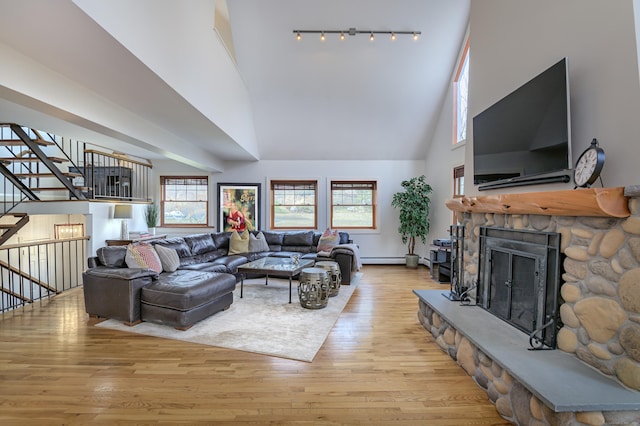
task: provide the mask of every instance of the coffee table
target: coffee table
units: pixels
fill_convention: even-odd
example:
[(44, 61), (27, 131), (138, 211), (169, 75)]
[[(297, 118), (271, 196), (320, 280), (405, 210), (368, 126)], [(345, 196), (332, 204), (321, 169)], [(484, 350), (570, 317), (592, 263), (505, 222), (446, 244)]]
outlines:
[(243, 287), (245, 275), (249, 273), (258, 274), (266, 274), (266, 280), (265, 285), (268, 285), (268, 276), (289, 277), (289, 303), (292, 303), (292, 277), (300, 273), (305, 268), (313, 266), (315, 260), (309, 259), (299, 259), (298, 263), (294, 263), (289, 257), (265, 257), (260, 259), (238, 266), (237, 270), (241, 275), (241, 292), (240, 297), (243, 298)]

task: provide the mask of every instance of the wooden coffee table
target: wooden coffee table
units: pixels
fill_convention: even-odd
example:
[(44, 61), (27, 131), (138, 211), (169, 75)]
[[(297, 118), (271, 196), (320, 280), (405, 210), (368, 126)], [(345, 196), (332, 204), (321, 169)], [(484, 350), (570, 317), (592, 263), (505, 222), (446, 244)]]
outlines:
[(289, 303), (292, 303), (292, 277), (300, 273), (305, 268), (313, 266), (315, 260), (309, 259), (299, 259), (298, 263), (294, 263), (291, 258), (285, 257), (265, 257), (260, 259), (238, 266), (237, 270), (241, 275), (241, 292), (240, 297), (243, 298), (243, 287), (245, 275), (250, 273), (255, 274), (266, 274), (266, 280), (265, 285), (268, 285), (268, 276), (289, 277)]

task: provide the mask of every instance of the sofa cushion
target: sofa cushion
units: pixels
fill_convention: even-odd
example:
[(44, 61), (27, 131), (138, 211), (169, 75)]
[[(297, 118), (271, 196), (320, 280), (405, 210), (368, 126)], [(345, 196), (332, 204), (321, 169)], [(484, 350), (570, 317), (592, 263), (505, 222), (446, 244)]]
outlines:
[(142, 303), (183, 311), (195, 308), (234, 290), (236, 283), (235, 277), (231, 274), (212, 272), (180, 270), (171, 273), (161, 274), (157, 281), (143, 288), (141, 292), (141, 299)]
[[(237, 267), (246, 263), (250, 260), (245, 256), (239, 255), (232, 255), (228, 256), (225, 256), (217, 259), (211, 262), (212, 264), (217, 265), (224, 265), (230, 273), (237, 274)], [(261, 254), (256, 253), (255, 256), (259, 256)]]
[(339, 244), (347, 244), (351, 243), (351, 242), (349, 238), (349, 234), (346, 232), (341, 231), (339, 232), (340, 240)]
[(317, 252), (330, 252), (332, 249), (334, 247), (340, 243), (340, 236), (338, 231), (327, 228), (319, 239), (317, 247)]
[(127, 267), (125, 257), (126, 257), (127, 247), (125, 246), (105, 246), (97, 249), (97, 256), (101, 264), (108, 267), (122, 268)]
[(249, 252), (249, 232), (245, 230), (241, 236), (238, 232), (234, 230), (231, 234), (229, 245), (229, 250), (228, 254), (231, 255), (245, 253)]
[(269, 251), (269, 246), (267, 242), (263, 233), (259, 231), (256, 235), (252, 234), (249, 234), (249, 243), (248, 252), (252, 253), (259, 252)]
[(143, 268), (150, 269), (158, 273), (162, 272), (162, 265), (157, 253), (151, 245), (144, 243), (139, 243), (135, 244), (129, 244), (127, 247), (125, 259), (126, 263), (129, 268)]
[(223, 264), (217, 264), (210, 262), (205, 262), (203, 263), (196, 263), (184, 266), (181, 267), (181, 270), (204, 271), (211, 272), (218, 272), (229, 273), (227, 266)]
[(224, 248), (225, 254), (228, 250), (230, 237), (231, 237), (231, 232), (220, 232), (216, 233), (212, 233), (212, 239), (216, 248), (219, 250)]
[(282, 246), (313, 246), (313, 231), (299, 231), (297, 232), (288, 232), (284, 233)]
[(284, 232), (262, 231), (263, 234), (271, 250), (280, 250), (283, 243)]
[(161, 263), (163, 271), (168, 272), (172, 272), (176, 270), (180, 265), (180, 259), (175, 249), (170, 248), (160, 245), (156, 245), (155, 248)]
[(189, 246), (192, 254), (194, 256), (207, 252), (215, 250), (215, 246), (211, 234), (208, 233), (204, 234), (200, 234), (187, 236), (183, 237), (185, 241)]
[(191, 250), (189, 246), (186, 242), (182, 237), (173, 237), (155, 241), (154, 240), (153, 245), (161, 245), (165, 247), (175, 249), (180, 259), (187, 258), (192, 256)]

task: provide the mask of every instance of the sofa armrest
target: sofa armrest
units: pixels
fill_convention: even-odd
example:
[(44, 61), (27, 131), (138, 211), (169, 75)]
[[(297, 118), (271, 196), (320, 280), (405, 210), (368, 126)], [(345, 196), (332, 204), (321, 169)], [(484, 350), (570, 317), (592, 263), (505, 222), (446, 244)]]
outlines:
[(158, 276), (157, 272), (148, 269), (134, 268), (120, 268), (96, 267), (83, 272), (83, 287), (86, 312), (92, 316), (115, 319), (123, 322), (129, 326), (141, 321), (140, 312), (141, 306), (140, 299), (141, 289), (155, 280)]
[(354, 270), (353, 266), (354, 258), (352, 254), (344, 253), (334, 253), (333, 260), (338, 263), (339, 266), (343, 285), (350, 285), (352, 276)]

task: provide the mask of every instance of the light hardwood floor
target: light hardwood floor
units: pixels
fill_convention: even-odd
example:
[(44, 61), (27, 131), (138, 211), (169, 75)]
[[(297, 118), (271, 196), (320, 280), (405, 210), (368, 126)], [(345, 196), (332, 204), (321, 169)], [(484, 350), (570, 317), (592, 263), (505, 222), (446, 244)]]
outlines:
[(84, 311), (82, 288), (0, 318), (0, 425), (139, 424), (189, 424), (414, 425), (506, 425), (484, 393), (448, 355), (441, 351), (417, 320), (418, 301), (411, 289), (437, 288), (448, 291), (448, 286), (430, 281), (427, 267), (411, 270), (399, 265), (383, 266), (365, 265), (359, 286), (313, 362), (308, 363), (97, 328)]

